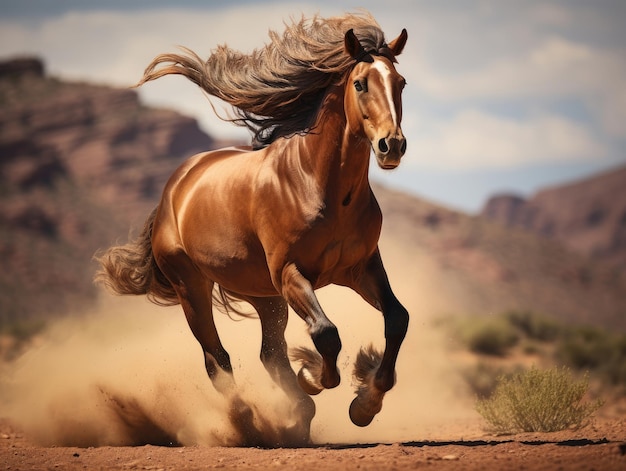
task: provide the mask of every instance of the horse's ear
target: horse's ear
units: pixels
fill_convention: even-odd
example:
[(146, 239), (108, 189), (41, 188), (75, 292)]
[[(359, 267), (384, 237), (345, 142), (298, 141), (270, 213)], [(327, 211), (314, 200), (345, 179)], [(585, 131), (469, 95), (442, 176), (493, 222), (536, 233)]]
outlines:
[(354, 33), (353, 29), (351, 29), (346, 32), (344, 39), (344, 43), (345, 51), (354, 59), (358, 62), (363, 60), (368, 54)]
[(390, 43), (389, 46), (395, 57), (396, 56), (401, 54), (406, 44), (408, 36), (407, 30), (403, 29), (399, 36)]

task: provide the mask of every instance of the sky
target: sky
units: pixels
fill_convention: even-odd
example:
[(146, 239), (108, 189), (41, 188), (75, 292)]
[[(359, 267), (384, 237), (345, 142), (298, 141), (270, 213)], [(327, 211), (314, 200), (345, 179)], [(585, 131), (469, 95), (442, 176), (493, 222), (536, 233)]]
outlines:
[[(44, 59), (48, 74), (67, 80), (77, 80), (126, 87), (135, 83), (155, 54), (175, 51), (178, 45), (189, 47), (205, 58), (221, 43), (246, 52), (267, 43), (269, 29), (282, 31), (284, 22), (310, 15), (335, 16), (364, 7), (376, 17), (390, 42), (406, 27), (410, 37), (397, 67), (408, 83), (403, 96), (403, 130), (408, 142), (408, 151), (396, 171), (381, 171), (372, 161), (371, 180), (468, 213), (478, 213), (490, 195), (504, 192), (528, 197), (540, 189), (578, 180), (626, 163), (626, 0), (578, 1), (488, 0), (359, 0), (278, 1), (268, 0), (106, 0), (0, 0), (0, 60), (21, 55), (36, 55)], [(171, 108), (197, 118), (202, 128), (216, 138), (249, 138), (246, 131), (216, 118), (206, 97), (191, 83), (180, 77), (167, 77), (143, 86), (138, 92), (145, 105)], [(217, 101), (217, 108), (226, 114), (227, 109)]]

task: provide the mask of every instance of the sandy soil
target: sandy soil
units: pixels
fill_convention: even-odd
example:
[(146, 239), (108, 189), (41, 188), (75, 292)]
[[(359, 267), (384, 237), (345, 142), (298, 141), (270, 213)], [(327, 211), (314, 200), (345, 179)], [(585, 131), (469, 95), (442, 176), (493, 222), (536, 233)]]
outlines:
[[(347, 409), (354, 395), (352, 364), (360, 347), (370, 343), (379, 348), (384, 344), (382, 317), (351, 291), (340, 288), (319, 290), (320, 302), (340, 331), (343, 347), (338, 363), (343, 380), (339, 387), (315, 396), (317, 412), (311, 428), (313, 447), (282, 448), (279, 433), (289, 427), (292, 419), (286, 396), (271, 383), (259, 360), (260, 332), (258, 320), (234, 321), (223, 315), (215, 316), (219, 333), (231, 357), (242, 399), (254, 410), (254, 419), (266, 443), (258, 447), (244, 446), (225, 399), (215, 391), (205, 374), (201, 352), (179, 308), (157, 308), (141, 298), (115, 298), (104, 295), (98, 308), (57, 322), (20, 357), (0, 366), (0, 469), (108, 469), (282, 469), (303, 470), (321, 467), (333, 469), (537, 469), (626, 470), (626, 409), (602, 408), (593, 424), (581, 430), (546, 434), (495, 436), (487, 434), (459, 371), (458, 359), (448, 350), (444, 331), (433, 326), (433, 313), (449, 312), (455, 307), (436, 293), (441, 280), (423, 259), (406, 264), (406, 255), (389, 243), (384, 253), (394, 289), (411, 313), (411, 323), (397, 366), (397, 385), (386, 395), (382, 411), (367, 428), (355, 427), (349, 420)], [(289, 346), (312, 346), (302, 321), (293, 315), (286, 332)]]
[[(390, 470), (416, 469), (513, 470), (626, 470), (626, 421), (622, 420), (602, 420), (581, 431), (538, 435), (525, 434), (508, 437), (477, 436), (469, 439), (459, 438), (391, 443), (337, 444), (297, 448), (262, 449), (258, 448), (195, 446), (179, 447), (140, 446), (136, 447), (46, 447), (36, 446), (6, 423), (0, 424), (0, 468), (9, 470), (64, 469), (68, 470), (97, 469), (120, 470), (134, 469), (155, 470), (178, 469), (183, 470), (206, 469), (280, 469), (303, 470), (319, 468), (373, 470), (385, 469)], [(468, 428), (468, 436), (472, 436), (472, 430)]]

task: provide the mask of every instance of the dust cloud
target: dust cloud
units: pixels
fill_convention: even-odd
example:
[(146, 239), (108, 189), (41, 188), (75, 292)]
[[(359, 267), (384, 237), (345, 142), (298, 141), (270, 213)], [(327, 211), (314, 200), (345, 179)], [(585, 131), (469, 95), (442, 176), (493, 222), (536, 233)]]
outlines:
[[(103, 293), (97, 307), (90, 312), (68, 317), (56, 323), (19, 359), (3, 367), (0, 382), (0, 417), (10, 418), (39, 444), (89, 446), (157, 444), (228, 446), (252, 445), (280, 446), (289, 445), (288, 431), (293, 425), (292, 410), (285, 394), (272, 383), (259, 359), (261, 333), (258, 319), (233, 320), (222, 314), (216, 314), (217, 327), (224, 345), (230, 355), (240, 393), (234, 402), (216, 392), (205, 373), (201, 349), (189, 330), (180, 306), (165, 308), (152, 305), (145, 298), (115, 297)], [(382, 411), (367, 428), (358, 428), (350, 422), (347, 409), (354, 396), (352, 369), (359, 349), (370, 344), (382, 349), (384, 342), (382, 316), (347, 288), (329, 287), (317, 292), (327, 314), (338, 328), (344, 346), (337, 362), (343, 378), (341, 386), (314, 396), (317, 412), (312, 424), (311, 437), (314, 443), (343, 443), (388, 442), (433, 439), (449, 433), (450, 427), (474, 416), (471, 397), (467, 394), (444, 345), (443, 333), (432, 326), (432, 315), (447, 309), (447, 300), (437, 299), (437, 269), (412, 256), (409, 264), (405, 253), (388, 242), (382, 249), (390, 279), (397, 295), (412, 315), (409, 330), (397, 364), (397, 384), (385, 397)], [(290, 347), (302, 346), (313, 347), (304, 323), (291, 312), (286, 338)]]

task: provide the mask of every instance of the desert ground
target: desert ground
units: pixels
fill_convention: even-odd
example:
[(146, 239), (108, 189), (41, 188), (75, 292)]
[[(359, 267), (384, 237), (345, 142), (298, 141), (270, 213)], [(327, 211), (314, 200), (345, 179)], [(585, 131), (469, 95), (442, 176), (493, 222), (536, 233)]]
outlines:
[(537, 435), (525, 434), (512, 437), (491, 437), (480, 434), (468, 424), (466, 438), (446, 440), (428, 440), (390, 443), (363, 443), (318, 445), (305, 448), (280, 448), (266, 449), (258, 448), (193, 446), (177, 447), (148, 446), (122, 447), (44, 447), (36, 445), (6, 424), (1, 425), (0, 455), (3, 469), (17, 470), (60, 469), (74, 470), (91, 469), (123, 470), (134, 469), (157, 470), (177, 469), (184, 470), (207, 469), (281, 469), (304, 470), (319, 468), (325, 469), (396, 470), (412, 469), (517, 470), (623, 470), (626, 464), (626, 425), (624, 420), (603, 420), (584, 431)]
[[(381, 316), (353, 293), (343, 288), (325, 288), (319, 291), (320, 302), (339, 329), (344, 346), (338, 362), (343, 379), (340, 386), (315, 397), (317, 412), (311, 431), (313, 445), (294, 448), (285, 447), (277, 436), (290, 425), (290, 410), (285, 395), (273, 385), (259, 361), (260, 331), (257, 319), (231, 319), (221, 313), (216, 316), (219, 332), (232, 360), (241, 395), (254, 412), (254, 421), (264, 438), (262, 443), (245, 447), (225, 401), (213, 388), (204, 371), (202, 356), (179, 307), (165, 308), (152, 305), (142, 298), (115, 298), (103, 292), (98, 307), (61, 319), (35, 340), (21, 356), (2, 365), (0, 384), (0, 465), (1, 469), (151, 469), (311, 469), (319, 467), (338, 469), (545, 469), (626, 470), (626, 409), (607, 403), (586, 428), (553, 433), (498, 436), (489, 433), (482, 418), (473, 410), (475, 401), (462, 380), (454, 353), (449, 350), (445, 332), (433, 326), (434, 315), (456, 308), (450, 301), (437, 296), (438, 274), (416, 260), (408, 265), (404, 254), (387, 241), (386, 259), (392, 285), (411, 313), (411, 325), (397, 365), (397, 386), (386, 395), (382, 411), (366, 429), (353, 426), (348, 417), (348, 407), (353, 396), (352, 364), (360, 347), (371, 344), (380, 348), (384, 342)], [(312, 346), (303, 322), (295, 316), (291, 317), (286, 336), (290, 346)]]

